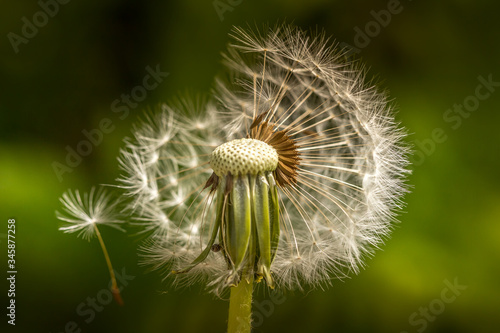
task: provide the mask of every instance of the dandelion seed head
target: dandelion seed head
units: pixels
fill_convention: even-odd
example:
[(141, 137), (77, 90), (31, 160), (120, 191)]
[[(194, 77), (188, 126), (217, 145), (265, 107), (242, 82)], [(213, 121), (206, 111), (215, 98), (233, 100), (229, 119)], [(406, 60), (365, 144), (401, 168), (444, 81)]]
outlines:
[[(343, 53), (335, 49), (322, 34), (311, 36), (296, 27), (283, 25), (258, 31), (235, 28), (232, 34), (233, 41), (222, 58), (231, 73), (230, 79), (219, 78), (216, 82), (216, 102), (190, 99), (162, 106), (134, 128), (133, 137), (127, 140), (119, 158), (122, 174), (118, 184), (131, 199), (126, 208), (151, 235), (150, 242), (144, 248), (148, 264), (179, 274), (166, 274), (178, 285), (189, 285), (198, 281), (217, 292), (235, 283), (245, 274), (254, 274), (271, 286), (302, 289), (306, 286), (327, 286), (333, 278), (342, 278), (361, 269), (365, 261), (389, 234), (397, 214), (404, 206), (401, 198), (407, 190), (406, 181), (409, 150), (404, 143), (405, 132), (394, 119), (394, 111), (385, 95), (366, 82), (364, 67), (346, 61)], [(238, 226), (235, 231), (228, 226), (236, 219), (251, 223), (249, 228)], [(241, 246), (233, 243), (230, 233), (244, 240)], [(273, 226), (256, 234), (252, 230), (269, 224)], [(210, 250), (216, 241), (222, 250), (215, 252)], [(249, 234), (259, 239), (257, 243), (250, 242)], [(265, 239), (267, 247), (257, 249)]]

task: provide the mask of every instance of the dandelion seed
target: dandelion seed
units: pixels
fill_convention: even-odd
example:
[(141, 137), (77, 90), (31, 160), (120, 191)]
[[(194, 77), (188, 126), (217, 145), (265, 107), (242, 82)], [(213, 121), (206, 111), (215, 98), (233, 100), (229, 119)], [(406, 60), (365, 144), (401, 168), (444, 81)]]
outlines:
[(60, 220), (68, 223), (58, 229), (64, 232), (69, 233), (77, 232), (82, 238), (89, 240), (96, 235), (95, 226), (98, 224), (107, 225), (121, 231), (126, 231), (119, 226), (124, 222), (117, 219), (115, 209), (118, 202), (116, 201), (113, 202), (107, 194), (102, 189), (97, 191), (93, 187), (89, 193), (84, 193), (83, 198), (78, 190), (65, 192), (60, 200), (63, 205), (64, 209), (62, 213), (57, 210), (56, 215)]
[(112, 283), (112, 292), (114, 297), (118, 304), (123, 304), (109, 255), (97, 225), (106, 225), (122, 231), (126, 231), (119, 226), (124, 222), (116, 218), (116, 214), (115, 209), (119, 201), (113, 201), (105, 191), (101, 189), (96, 192), (95, 188), (92, 188), (89, 193), (84, 193), (83, 199), (78, 190), (65, 192), (60, 200), (63, 205), (64, 209), (63, 213), (57, 211), (56, 215), (60, 220), (64, 221), (68, 224), (58, 229), (66, 233), (72, 233), (77, 232), (80, 237), (89, 240), (96, 235), (98, 239), (101, 247), (108, 267)]

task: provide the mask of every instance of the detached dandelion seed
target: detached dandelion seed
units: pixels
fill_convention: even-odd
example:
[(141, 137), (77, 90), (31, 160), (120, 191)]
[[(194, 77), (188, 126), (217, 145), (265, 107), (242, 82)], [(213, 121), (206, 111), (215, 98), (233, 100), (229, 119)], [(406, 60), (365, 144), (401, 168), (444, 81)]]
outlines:
[(61, 220), (68, 224), (58, 229), (64, 232), (69, 233), (78, 232), (78, 235), (85, 239), (90, 240), (93, 236), (97, 237), (103, 252), (110, 275), (112, 284), (112, 292), (115, 299), (118, 304), (122, 305), (123, 301), (121, 297), (112, 265), (104, 242), (97, 226), (98, 224), (107, 225), (119, 230), (126, 231), (119, 226), (122, 222), (116, 218), (115, 208), (118, 202), (113, 202), (107, 194), (102, 189), (96, 192), (93, 187), (89, 194), (85, 193), (83, 199), (78, 190), (65, 192), (60, 200), (64, 208), (64, 213), (56, 212), (56, 216)]
[(229, 332), (250, 332), (251, 300), (254, 283), (264, 283), (270, 288), (302, 289), (308, 286), (324, 285), (351, 272), (358, 272), (366, 256), (371, 255), (388, 234), (398, 212), (403, 206), (401, 198), (406, 191), (405, 183), (408, 149), (403, 142), (406, 133), (395, 121), (386, 96), (364, 82), (364, 68), (345, 61), (344, 55), (330, 46), (324, 35), (310, 36), (298, 28), (284, 25), (255, 32), (235, 27), (224, 61), (232, 73), (229, 80), (217, 80), (217, 103), (187, 100), (164, 106), (134, 129), (134, 137), (127, 140), (119, 158), (123, 173), (118, 183), (130, 199), (125, 208), (150, 235), (150, 240), (145, 247), (147, 264), (166, 269), (175, 285), (181, 286), (201, 282), (217, 294), (230, 289)]

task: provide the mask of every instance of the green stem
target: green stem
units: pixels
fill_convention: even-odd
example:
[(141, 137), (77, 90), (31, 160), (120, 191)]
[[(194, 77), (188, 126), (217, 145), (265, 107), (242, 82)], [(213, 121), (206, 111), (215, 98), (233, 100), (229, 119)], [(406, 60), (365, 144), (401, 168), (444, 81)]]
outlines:
[(111, 279), (112, 286), (111, 289), (113, 295), (116, 301), (119, 305), (123, 305), (123, 301), (120, 294), (120, 290), (119, 290), (114, 272), (109, 255), (101, 235), (98, 229), (96, 224), (94, 222), (94, 227), (97, 237), (99, 241), (105, 258), (110, 275)]
[(253, 274), (248, 282), (243, 276), (240, 282), (236, 287), (232, 287), (231, 290), (229, 310), (228, 329), (228, 333), (251, 333), (251, 307), (252, 303), (253, 281)]

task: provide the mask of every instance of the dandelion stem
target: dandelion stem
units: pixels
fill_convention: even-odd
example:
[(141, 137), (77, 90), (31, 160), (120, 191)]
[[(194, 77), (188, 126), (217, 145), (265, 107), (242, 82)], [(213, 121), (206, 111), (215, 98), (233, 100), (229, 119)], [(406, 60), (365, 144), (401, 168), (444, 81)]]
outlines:
[(121, 297), (114, 272), (109, 255), (101, 235), (97, 227), (96, 223), (94, 223), (94, 227), (96, 234), (101, 246), (107, 265), (110, 274), (112, 285), (112, 292), (116, 302), (120, 305), (123, 305), (123, 301)]
[(251, 333), (251, 313), (252, 303), (253, 281), (253, 275), (252, 274), (248, 279), (242, 278), (240, 282), (236, 287), (232, 287), (231, 290), (229, 310), (228, 329), (228, 333)]

